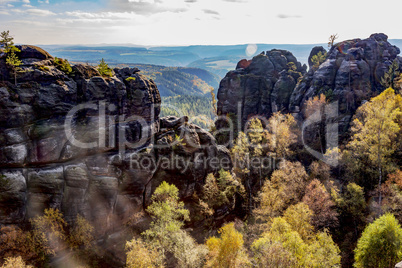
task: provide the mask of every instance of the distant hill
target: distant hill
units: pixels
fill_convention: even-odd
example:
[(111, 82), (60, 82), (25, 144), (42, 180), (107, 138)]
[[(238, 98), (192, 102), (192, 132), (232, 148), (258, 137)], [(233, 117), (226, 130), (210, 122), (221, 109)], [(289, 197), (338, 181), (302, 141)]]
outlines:
[[(73, 62), (86, 62), (96, 65), (103, 57), (108, 64), (143, 64), (160, 65), (172, 67), (192, 67), (204, 69), (223, 78), (229, 70), (233, 70), (236, 66), (237, 62), (242, 59), (250, 59), (257, 54), (274, 48), (287, 50), (292, 52), (300, 62), (306, 63), (311, 49), (318, 44), (300, 45), (278, 44), (257, 44), (251, 45), (252, 49), (247, 50), (248, 44), (239, 45), (183, 46), (159, 47), (121, 46), (102, 45), (94, 46), (40, 45), (51, 54), (57, 57), (65, 58)], [(325, 46), (324, 44), (319, 44)]]
[(56, 57), (65, 58), (71, 61), (77, 61), (91, 63), (98, 63), (103, 57), (106, 62), (115, 64), (122, 63), (134, 63), (149, 64), (171, 66), (185, 66), (194, 61), (199, 59), (199, 56), (190, 52), (182, 51), (178, 50), (174, 51), (167, 48), (162, 51), (151, 50), (144, 47), (107, 46), (65, 46), (59, 45), (55, 46), (49, 45), (41, 45), (41, 47)]
[(136, 67), (140, 69), (142, 74), (149, 78), (154, 80), (159, 90), (162, 97), (181, 95), (203, 96), (206, 94), (210, 95), (211, 87), (217, 89), (220, 81), (220, 77), (203, 69), (182, 67), (169, 67), (156, 65), (136, 64), (121, 64), (116, 66), (124, 67), (122, 66)]
[[(213, 45), (207, 46), (203, 45), (193, 46), (146, 47), (136, 46), (117, 46), (107, 45), (85, 46), (49, 45), (42, 45), (40, 46), (54, 56), (68, 59), (69, 61), (84, 62), (96, 64), (103, 58), (110, 64), (119, 64), (124, 63), (132, 65), (135, 64), (142, 64), (161, 65), (171, 67), (185, 67), (200, 68), (208, 71), (216, 75), (221, 79), (225, 76), (228, 71), (234, 69), (238, 61), (242, 59), (250, 59), (257, 54), (273, 49), (289, 50), (302, 64), (307, 64), (309, 55), (313, 47), (320, 45), (327, 49), (327, 44), (255, 44), (251, 45), (252, 49), (247, 49), (250, 45), (244, 44), (242, 45)], [(393, 39), (389, 42), (399, 47), (402, 47), (402, 39)]]
[(162, 104), (160, 117), (168, 116), (171, 115), (175, 116), (179, 116), (188, 115), (190, 123), (193, 123), (205, 129), (210, 129), (213, 124), (215, 116), (211, 103), (212, 99), (211, 95), (199, 96), (179, 95), (175, 95), (177, 96), (162, 97)]

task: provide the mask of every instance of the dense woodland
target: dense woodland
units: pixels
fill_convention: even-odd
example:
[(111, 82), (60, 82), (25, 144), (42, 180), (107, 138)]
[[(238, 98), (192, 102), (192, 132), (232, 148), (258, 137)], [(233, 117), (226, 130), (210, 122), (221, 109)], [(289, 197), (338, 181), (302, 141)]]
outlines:
[(213, 101), (214, 95), (209, 94), (205, 96), (200, 96), (180, 95), (169, 97), (162, 97), (161, 117), (168, 116), (176, 116), (180, 117), (185, 115), (188, 116), (191, 122), (205, 129), (210, 129), (213, 124), (214, 119), (216, 115), (213, 106)]
[[(248, 133), (240, 132), (231, 150), (235, 164), (232, 171), (221, 170), (218, 174), (209, 174), (202, 188), (194, 199), (195, 204), (191, 211), (180, 200), (176, 186), (163, 182), (153, 193), (151, 203), (145, 211), (152, 221), (144, 232), (132, 231), (126, 246), (126, 267), (342, 267), (392, 267), (402, 259), (402, 229), (400, 225), (402, 218), (402, 175), (401, 166), (402, 138), (402, 96), (390, 88), (360, 107), (354, 117), (349, 139), (340, 147), (327, 150), (326, 159), (337, 159), (340, 165), (330, 166), (322, 160), (307, 159), (299, 140), (298, 130), (291, 115), (274, 114), (265, 129), (258, 119), (251, 120)], [(75, 224), (68, 226), (59, 210), (47, 209), (43, 215), (32, 219), (28, 229), (10, 226), (2, 227), (0, 239), (3, 267), (10, 267), (24, 263), (42, 266), (52, 255), (67, 254), (74, 263), (95, 267), (102, 262), (102, 249), (97, 247), (93, 226), (79, 215)], [(273, 170), (266, 170), (261, 167), (243, 168), (249, 157), (268, 156), (276, 158), (281, 163)], [(213, 217), (222, 208), (232, 211), (236, 215), (231, 221), (217, 222)], [(309, 101), (308, 108), (325, 101), (325, 96)], [(196, 240), (188, 227), (197, 228)], [(253, 191), (251, 185), (262, 185), (258, 192)], [(134, 222), (145, 215), (133, 215)], [(202, 226), (194, 227), (195, 221)]]
[(141, 74), (145, 75), (148, 79), (152, 79), (157, 85), (161, 96), (164, 97), (180, 95), (203, 96), (210, 93), (211, 88), (217, 88), (219, 84), (219, 77), (212, 73), (202, 69), (197, 68), (177, 67), (169, 67), (156, 65), (140, 64), (121, 64), (115, 65), (111, 64), (111, 66), (126, 67), (126, 66), (139, 68), (141, 70)]

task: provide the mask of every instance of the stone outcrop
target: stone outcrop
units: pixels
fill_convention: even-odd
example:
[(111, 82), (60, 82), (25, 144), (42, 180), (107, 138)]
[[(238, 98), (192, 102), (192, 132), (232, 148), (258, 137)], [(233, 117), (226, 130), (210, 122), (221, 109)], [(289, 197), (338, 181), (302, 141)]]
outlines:
[[(331, 123), (338, 123), (341, 140), (345, 135), (353, 114), (363, 101), (367, 100), (383, 91), (384, 87), (381, 83), (381, 79), (388, 70), (394, 60), (399, 62), (400, 70), (402, 70), (402, 58), (398, 56), (400, 49), (390, 44), (386, 34), (372, 34), (368, 39), (356, 39), (344, 41), (335, 45), (328, 51), (325, 61), (317, 68), (313, 66), (312, 57), (320, 53), (325, 54), (326, 50), (321, 46), (313, 48), (308, 59), (309, 69), (306, 73), (306, 67), (300, 65), (290, 52), (278, 50), (272, 50), (254, 57), (251, 61), (243, 60), (238, 63), (237, 69), (228, 73), (221, 83), (218, 93), (218, 114), (228, 116), (235, 119), (240, 117), (242, 129), (249, 118), (257, 115), (268, 119), (273, 112), (280, 111), (285, 113), (290, 112), (301, 122), (306, 119), (303, 111), (307, 100), (324, 93), (328, 102), (337, 103), (336, 110), (337, 116), (329, 118), (322, 118), (323, 122), (316, 122), (309, 127), (317, 129), (317, 125), (327, 125)], [(224, 119), (215, 123), (218, 129), (228, 127)], [(296, 68), (291, 69), (286, 65), (290, 62), (294, 62)], [(306, 136), (315, 137), (309, 129)], [(327, 133), (322, 133), (321, 137), (325, 137)], [(299, 80), (299, 73), (304, 75)], [(323, 139), (320, 144), (326, 144)], [(326, 132), (325, 127), (320, 130)]]
[(355, 39), (341, 42), (333, 46), (330, 50), (327, 55), (326, 61), (320, 65), (316, 71), (311, 70), (303, 79), (299, 85), (295, 88), (290, 101), (290, 111), (296, 112), (301, 110), (306, 100), (320, 94), (325, 94), (332, 101), (339, 101), (339, 109), (342, 114), (351, 114), (355, 111), (362, 101), (376, 95), (384, 89), (381, 83), (381, 79), (388, 70), (393, 61), (397, 60), (402, 63), (402, 58), (396, 56), (400, 53), (400, 49), (392, 45), (387, 41), (388, 37), (384, 34), (374, 34), (366, 39)]
[[(331, 128), (336, 124), (338, 125), (337, 136), (340, 143), (347, 138), (350, 123), (355, 112), (362, 103), (377, 95), (382, 92), (385, 88), (381, 83), (381, 79), (388, 70), (394, 59), (402, 64), (402, 58), (397, 56), (400, 52), (399, 48), (390, 44), (385, 34), (372, 34), (368, 39), (356, 39), (344, 41), (337, 44), (332, 47), (327, 54), (326, 60), (316, 70), (311, 68), (294, 90), (291, 97), (289, 108), (290, 112), (294, 113), (299, 120), (306, 122), (306, 116), (303, 112), (305, 108), (307, 100), (319, 95), (324, 94), (328, 102), (333, 104), (333, 106), (321, 112), (321, 118), (310, 123), (304, 130), (305, 134), (305, 138), (304, 142), (319, 151), (325, 151), (326, 147), (336, 146), (329, 144), (330, 142), (327, 138), (333, 139), (336, 130)], [(312, 145), (318, 140), (319, 147)], [(323, 49), (316, 49), (316, 54)], [(314, 48), (310, 57), (315, 53)]]
[[(44, 208), (51, 207), (61, 209), (68, 221), (72, 221), (78, 212), (94, 222), (101, 222), (103, 226), (98, 230), (107, 230), (112, 224), (115, 212), (129, 194), (125, 191), (121, 181), (122, 172), (114, 163), (118, 153), (120, 141), (132, 144), (145, 138), (145, 145), (150, 143), (150, 139), (159, 129), (159, 105), (161, 101), (156, 85), (133, 69), (115, 70), (117, 75), (110, 78), (102, 78), (94, 67), (83, 65), (73, 66), (73, 73), (67, 74), (57, 68), (53, 58), (46, 52), (34, 46), (20, 46), (21, 52), (19, 56), (22, 61), (21, 71), (17, 76), (17, 85), (11, 84), (7, 79), (13, 80), (5, 64), (4, 57), (0, 59), (1, 74), (5, 82), (0, 83), (0, 147), (1, 199), (0, 222), (4, 224), (21, 223), (42, 212)], [(142, 117), (143, 125), (124, 120), (132, 116)], [(142, 191), (138, 195), (142, 201)], [(70, 114), (75, 108), (77, 113)], [(119, 116), (125, 117), (119, 121)]]
[[(218, 115), (237, 115), (240, 119), (243, 127), (245, 122), (252, 116), (257, 115), (268, 117), (273, 113), (279, 111), (287, 112), (288, 110), (290, 97), (299, 78), (306, 72), (307, 66), (302, 66), (293, 55), (293, 54), (287, 51), (274, 49), (270, 51), (264, 52), (256, 56), (250, 61), (243, 60), (238, 63), (236, 70), (229, 72), (221, 82), (218, 92)], [(217, 126), (219, 129), (223, 123), (218, 121)]]
[[(154, 82), (145, 78), (137, 68), (114, 69), (114, 77), (102, 78), (95, 67), (79, 64), (72, 66), (72, 73), (66, 73), (60, 70), (53, 57), (41, 49), (33, 46), (20, 46), (21, 71), (17, 75), (17, 86), (10, 82), (15, 80), (5, 65), (4, 54), (0, 61), (0, 73), (4, 82), (0, 83), (0, 224), (23, 224), (49, 207), (61, 210), (67, 222), (73, 222), (78, 214), (84, 216), (93, 224), (98, 235), (109, 233), (122, 225), (137, 212), (141, 212), (148, 205), (153, 191), (163, 181), (174, 183), (179, 189), (181, 199), (191, 198), (208, 173), (215, 173), (222, 168), (231, 169), (230, 153), (225, 147), (217, 145), (214, 136), (195, 125), (187, 123), (188, 118), (159, 118), (161, 98)], [(208, 160), (217, 161), (217, 164), (209, 164)]]

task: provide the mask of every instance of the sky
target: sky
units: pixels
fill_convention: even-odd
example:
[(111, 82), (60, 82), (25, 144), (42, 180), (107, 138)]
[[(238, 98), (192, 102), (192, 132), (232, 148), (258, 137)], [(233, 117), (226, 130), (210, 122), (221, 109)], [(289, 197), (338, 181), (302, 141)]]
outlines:
[(402, 39), (402, 26), (392, 17), (402, 10), (402, 1), (398, 0), (366, 1), (356, 0), (283, 0), (279, 1), (263, 0), (65, 0), (0, 0), (0, 31), (9, 30), (16, 43), (23, 44), (130, 44), (146, 46), (173, 45), (220, 45), (265, 43), (270, 44), (304, 44), (327, 43), (329, 35), (337, 33), (340, 40), (369, 37), (371, 33), (384, 32), (392, 39)]

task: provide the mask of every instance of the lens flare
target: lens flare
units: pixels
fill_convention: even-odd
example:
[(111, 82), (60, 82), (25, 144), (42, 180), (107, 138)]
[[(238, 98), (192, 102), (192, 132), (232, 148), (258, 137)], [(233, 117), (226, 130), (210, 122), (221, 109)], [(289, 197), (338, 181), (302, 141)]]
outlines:
[(256, 44), (249, 44), (246, 49), (246, 55), (249, 57), (253, 56), (257, 51), (258, 47)]

